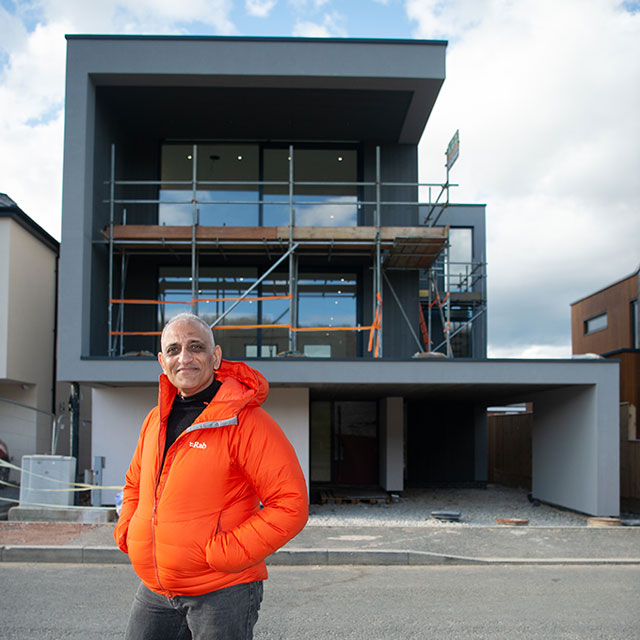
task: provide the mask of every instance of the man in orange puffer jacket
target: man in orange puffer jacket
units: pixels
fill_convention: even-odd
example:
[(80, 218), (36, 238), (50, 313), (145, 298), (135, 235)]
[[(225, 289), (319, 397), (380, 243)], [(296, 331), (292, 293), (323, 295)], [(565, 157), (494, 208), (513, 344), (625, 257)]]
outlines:
[(260, 406), (268, 394), (268, 383), (261, 374), (243, 363), (222, 360), (222, 354), (207, 324), (195, 315), (180, 314), (168, 322), (161, 336), (159, 402), (145, 420), (126, 478), (120, 517), (114, 535), (119, 548), (127, 554), (141, 582), (133, 604), (126, 635), (129, 640), (183, 638), (251, 638), (262, 598), (262, 581), (268, 578), (264, 559), (301, 531), (308, 519), (308, 498), (304, 477), (293, 448), (275, 421)]

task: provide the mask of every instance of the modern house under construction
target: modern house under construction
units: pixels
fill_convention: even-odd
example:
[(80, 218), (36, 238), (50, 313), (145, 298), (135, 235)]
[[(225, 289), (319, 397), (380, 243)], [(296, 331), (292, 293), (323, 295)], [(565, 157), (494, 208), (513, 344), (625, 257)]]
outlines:
[[(455, 204), (451, 184), (418, 182), (417, 146), (445, 78), (445, 41), (68, 36), (68, 48), (58, 364), (58, 378), (92, 388), (92, 454), (104, 457), (104, 484), (121, 483), (145, 415), (155, 402), (160, 330), (167, 319), (183, 310), (197, 313), (212, 326), (225, 358), (248, 360), (270, 380), (271, 392), (266, 408), (279, 421), (294, 444), (312, 489), (337, 485), (399, 491), (410, 485), (486, 482), (486, 406), (509, 401), (540, 401), (542, 426), (557, 423), (566, 388), (597, 395), (603, 402), (577, 401), (587, 451), (595, 455), (589, 470), (577, 459), (565, 427), (545, 431), (539, 449), (538, 498), (598, 515), (616, 511), (617, 491), (599, 476), (601, 459), (616, 453), (599, 438), (612, 410), (607, 403), (616, 363), (566, 363), (545, 372), (528, 363), (487, 363), (485, 206)], [(585, 482), (559, 490), (555, 481), (566, 467), (549, 461), (549, 449), (568, 451)]]

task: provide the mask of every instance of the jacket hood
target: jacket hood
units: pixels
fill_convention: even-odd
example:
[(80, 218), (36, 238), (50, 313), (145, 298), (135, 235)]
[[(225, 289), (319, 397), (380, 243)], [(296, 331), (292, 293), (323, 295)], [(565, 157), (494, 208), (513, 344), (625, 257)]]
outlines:
[[(248, 406), (260, 406), (266, 400), (269, 390), (269, 386), (266, 379), (261, 373), (242, 362), (225, 360), (223, 359), (219, 368), (215, 373), (215, 377), (222, 385), (209, 405), (208, 416), (214, 411), (217, 419), (226, 419), (237, 415), (243, 409)], [(173, 401), (179, 390), (169, 381), (167, 375), (162, 373), (159, 378), (159, 389), (158, 404), (161, 420), (165, 420), (170, 413)]]

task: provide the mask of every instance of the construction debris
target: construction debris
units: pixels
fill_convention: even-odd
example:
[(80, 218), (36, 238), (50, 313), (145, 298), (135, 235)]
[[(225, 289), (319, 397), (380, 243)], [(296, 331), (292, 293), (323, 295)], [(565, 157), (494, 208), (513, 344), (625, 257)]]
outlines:
[(388, 493), (384, 492), (366, 491), (368, 490), (361, 491), (356, 489), (352, 490), (338, 490), (337, 489), (320, 491), (320, 498), (321, 504), (326, 504), (330, 503), (337, 504), (349, 504), (364, 503), (375, 504), (379, 502), (383, 502), (387, 504), (391, 503), (391, 498)]
[(529, 520), (525, 518), (496, 518), (496, 522), (501, 525), (514, 526), (528, 526)]
[(443, 510), (438, 511), (432, 511), (431, 514), (432, 517), (440, 521), (455, 522), (459, 522), (461, 519), (461, 512), (457, 511)]

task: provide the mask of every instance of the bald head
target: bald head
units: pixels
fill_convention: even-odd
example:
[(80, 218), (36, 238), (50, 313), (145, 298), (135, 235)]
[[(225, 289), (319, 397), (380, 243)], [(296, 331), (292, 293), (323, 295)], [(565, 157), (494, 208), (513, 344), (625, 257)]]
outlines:
[(213, 333), (209, 325), (199, 317), (194, 314), (184, 312), (172, 317), (165, 325), (162, 331), (161, 338), (161, 349), (164, 349), (167, 332), (172, 325), (177, 322), (187, 322), (204, 329), (203, 337), (207, 335), (210, 340), (210, 346), (211, 348), (215, 347), (215, 340), (213, 336)]

